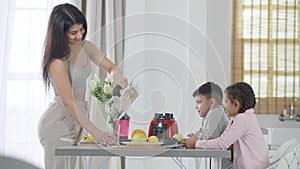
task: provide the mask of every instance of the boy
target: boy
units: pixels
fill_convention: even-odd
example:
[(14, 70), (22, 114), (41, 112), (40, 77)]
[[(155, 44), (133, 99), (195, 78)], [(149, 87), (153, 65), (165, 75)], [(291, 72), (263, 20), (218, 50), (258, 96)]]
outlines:
[(184, 145), (188, 148), (195, 148), (195, 144), (197, 139), (210, 139), (219, 137), (223, 133), (227, 126), (229, 121), (227, 116), (222, 105), (223, 93), (220, 87), (216, 84), (212, 82), (207, 82), (194, 91), (193, 96), (196, 103), (196, 108), (199, 115), (203, 118), (202, 123), (202, 128), (194, 134), (190, 134), (187, 136), (191, 137), (184, 140)]
[[(229, 122), (228, 117), (222, 105), (223, 93), (220, 87), (216, 84), (212, 82), (207, 82), (201, 86), (193, 92), (193, 96), (196, 103), (196, 109), (198, 113), (202, 118), (202, 128), (198, 131), (193, 134), (188, 134), (189, 138), (184, 139), (183, 143), (185, 147), (191, 149), (196, 147), (196, 143), (197, 139), (204, 140), (210, 139), (217, 138), (223, 133), (227, 126)], [(222, 159), (221, 166), (222, 169), (230, 166), (233, 164), (227, 159)], [(214, 158), (213, 163), (216, 168), (221, 165)]]

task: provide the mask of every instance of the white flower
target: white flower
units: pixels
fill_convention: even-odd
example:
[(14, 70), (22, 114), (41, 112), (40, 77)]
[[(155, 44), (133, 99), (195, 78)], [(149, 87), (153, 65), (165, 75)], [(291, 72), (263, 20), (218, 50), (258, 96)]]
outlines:
[(104, 86), (104, 94), (106, 94), (107, 95), (112, 94), (112, 87), (107, 83), (105, 83)]
[(95, 91), (97, 87), (97, 83), (96, 80), (92, 80), (91, 82), (90, 80), (89, 86), (92, 91)]
[(113, 81), (114, 80), (110, 77), (112, 76), (107, 76), (105, 79), (105, 83), (111, 84)]

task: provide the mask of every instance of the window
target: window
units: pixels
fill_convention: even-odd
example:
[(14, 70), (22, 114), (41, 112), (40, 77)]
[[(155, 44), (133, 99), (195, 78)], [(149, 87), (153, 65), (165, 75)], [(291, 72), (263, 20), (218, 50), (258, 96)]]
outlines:
[[(39, 167), (44, 168), (43, 159), (43, 149), (38, 139), (37, 128), (38, 121), (46, 108), (49, 101), (50, 95), (46, 95), (42, 81), (41, 72), (41, 64), (43, 44), (45, 36), (49, 14), (54, 4), (51, 0), (5, 0), (1, 9), (4, 9), (7, 18), (0, 29), (4, 32), (5, 37), (0, 40), (4, 47), (1, 46), (0, 59), (4, 63), (0, 71), (1, 84), (0, 95), (0, 125), (1, 123), (0, 134), (1, 138), (0, 145), (0, 154), (17, 158), (27, 161)], [(67, 1), (59, 1), (55, 4), (65, 2)]]
[(244, 81), (250, 84), (253, 88), (255, 92), (257, 100), (257, 104), (255, 108), (257, 113), (265, 113), (280, 114), (285, 106), (289, 106), (293, 102), (298, 110), (295, 110), (299, 113), (300, 99), (299, 101), (300, 93), (300, 70), (299, 72), (300, 65), (299, 44), (300, 40), (299, 33), (299, 0), (237, 0), (233, 2), (233, 11), (232, 66), (232, 82)]

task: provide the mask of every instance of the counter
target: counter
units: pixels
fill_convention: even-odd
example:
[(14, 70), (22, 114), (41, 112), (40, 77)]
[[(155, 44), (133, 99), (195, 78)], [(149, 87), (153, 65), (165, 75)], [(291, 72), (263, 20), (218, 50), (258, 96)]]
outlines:
[(276, 149), (285, 142), (293, 138), (300, 139), (300, 122), (293, 120), (280, 121), (279, 119), (279, 115), (271, 114), (257, 114), (257, 118), (263, 132), (265, 140), (269, 150), (273, 150)]
[(258, 114), (256, 115), (259, 123), (262, 129), (263, 128), (300, 128), (300, 122), (294, 121), (296, 120), (292, 120), (280, 121), (279, 119), (279, 115), (275, 114)]

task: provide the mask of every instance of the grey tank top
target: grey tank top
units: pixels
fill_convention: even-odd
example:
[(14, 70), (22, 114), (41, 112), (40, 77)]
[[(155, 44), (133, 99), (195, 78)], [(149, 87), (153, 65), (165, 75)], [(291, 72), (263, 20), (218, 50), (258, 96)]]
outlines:
[[(69, 75), (70, 81), (72, 88), (73, 92), (76, 93), (84, 91), (86, 87), (86, 81), (88, 77), (91, 73), (91, 64), (88, 55), (88, 61), (87, 65), (86, 65), (82, 67), (76, 66), (78, 65), (71, 63), (68, 59), (69, 67)], [(50, 82), (52, 86), (55, 93), (57, 92), (57, 91), (54, 85), (53, 80), (50, 76)], [(83, 46), (83, 48), (87, 54), (87, 52), (85, 46)]]

